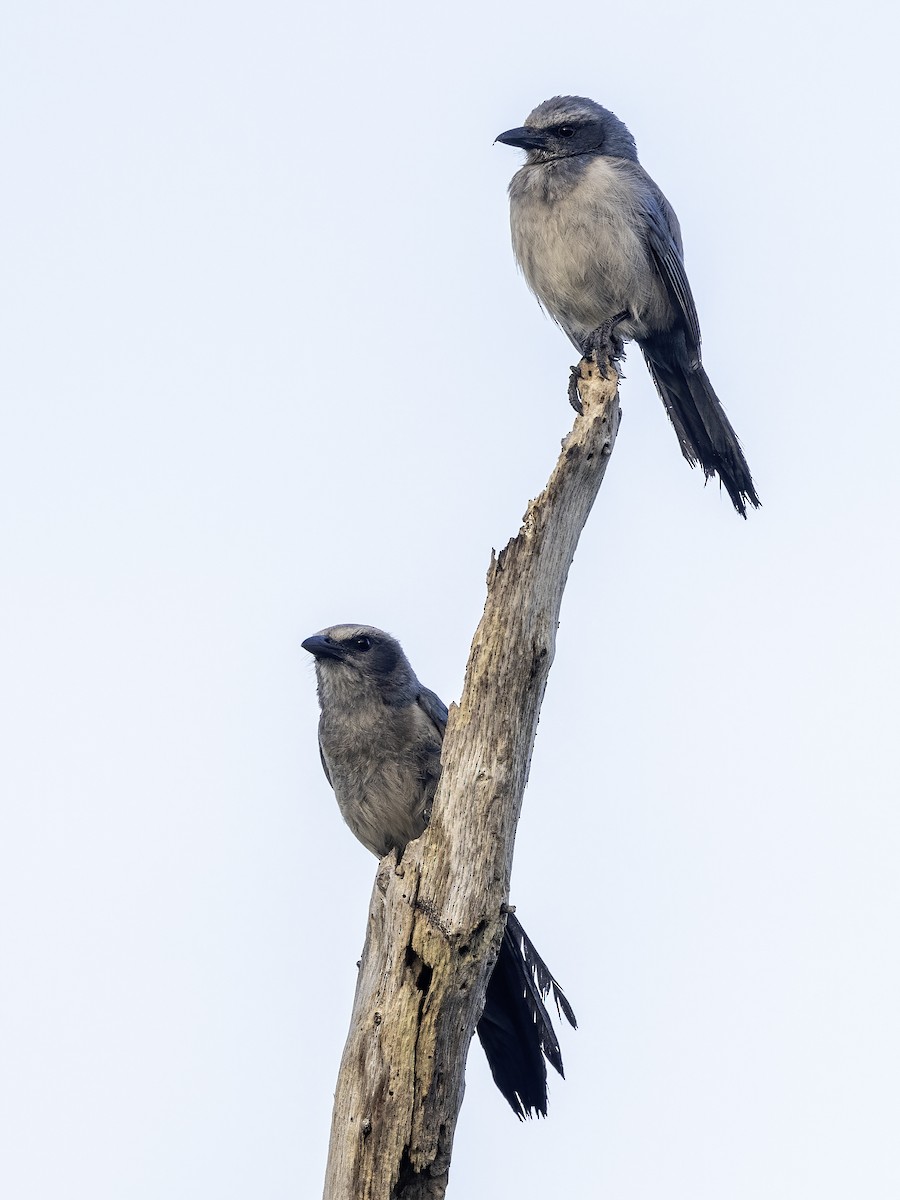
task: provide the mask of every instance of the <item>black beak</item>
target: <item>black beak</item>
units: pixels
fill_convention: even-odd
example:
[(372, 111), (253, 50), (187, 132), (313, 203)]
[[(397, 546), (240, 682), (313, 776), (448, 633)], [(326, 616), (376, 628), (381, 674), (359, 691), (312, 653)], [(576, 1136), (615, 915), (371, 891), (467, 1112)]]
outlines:
[(340, 661), (344, 658), (339, 647), (324, 636), (315, 635), (308, 638), (301, 643), (301, 648), (312, 654), (315, 658), (330, 658)]
[(546, 145), (546, 132), (528, 127), (520, 127), (508, 130), (498, 135), (494, 141), (527, 150), (540, 149)]

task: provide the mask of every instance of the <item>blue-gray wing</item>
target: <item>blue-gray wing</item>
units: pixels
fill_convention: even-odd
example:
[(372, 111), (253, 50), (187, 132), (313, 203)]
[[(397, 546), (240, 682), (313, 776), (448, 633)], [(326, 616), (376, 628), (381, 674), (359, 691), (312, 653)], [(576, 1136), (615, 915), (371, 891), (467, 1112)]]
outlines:
[(422, 687), (417, 697), (417, 702), (420, 707), (435, 725), (442, 738), (446, 728), (448, 717), (448, 709), (438, 696), (427, 688)]
[(699, 351), (701, 337), (698, 317), (684, 265), (682, 243), (679, 223), (675, 213), (663, 194), (649, 177), (644, 176), (650, 188), (645, 192), (644, 214), (647, 221), (647, 232), (649, 248), (675, 308), (683, 319), (690, 342)]
[(329, 783), (333, 787), (334, 787), (327, 764), (322, 746), (320, 740), (319, 744), (320, 758), (324, 772)]
[(417, 698), (417, 704), (434, 726), (437, 737), (434, 742), (427, 738), (421, 743), (422, 765), (421, 783), (422, 787), (422, 816), (425, 824), (430, 822), (432, 806), (436, 794), (441, 771), (441, 745), (448, 718), (448, 709), (436, 694), (421, 685)]

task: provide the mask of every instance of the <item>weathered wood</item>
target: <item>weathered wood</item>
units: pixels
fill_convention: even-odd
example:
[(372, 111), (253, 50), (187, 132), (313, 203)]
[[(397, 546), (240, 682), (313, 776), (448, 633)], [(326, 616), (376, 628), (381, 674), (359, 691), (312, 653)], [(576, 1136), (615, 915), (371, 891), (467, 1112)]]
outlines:
[(583, 406), (543, 494), (529, 504), (520, 532), (490, 564), (484, 614), (473, 639), (460, 706), (452, 706), (443, 748), (442, 775), (429, 829), (406, 849), (399, 864), (391, 854), (380, 863), (372, 899), (351, 1024), (337, 1083), (324, 1200), (437, 1200), (444, 1196), (469, 1044), (484, 1003), (487, 982), (503, 932), (515, 836), (544, 691), (553, 657), (562, 595), (578, 539), (602, 481), (619, 424), (618, 377), (612, 369), (604, 379), (594, 365), (582, 361), (580, 389)]

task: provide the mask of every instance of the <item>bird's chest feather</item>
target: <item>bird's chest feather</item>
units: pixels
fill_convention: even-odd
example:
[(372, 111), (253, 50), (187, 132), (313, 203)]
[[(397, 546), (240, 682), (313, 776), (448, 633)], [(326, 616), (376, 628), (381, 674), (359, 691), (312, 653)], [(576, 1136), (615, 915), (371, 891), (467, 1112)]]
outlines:
[(439, 772), (440, 741), (432, 727), (423, 728), (424, 714), (414, 705), (403, 709), (380, 711), (374, 706), (343, 710), (333, 708), (320, 723), (320, 744), (342, 816), (358, 839), (380, 857), (393, 845), (402, 846), (424, 830), (429, 767)]
[(589, 331), (622, 310), (639, 311), (647, 303), (648, 253), (639, 211), (641, 197), (630, 175), (613, 159), (598, 157), (583, 161), (527, 165), (517, 173), (510, 188), (512, 233), (515, 255), (531, 288), (553, 317), (569, 330), (580, 328)]

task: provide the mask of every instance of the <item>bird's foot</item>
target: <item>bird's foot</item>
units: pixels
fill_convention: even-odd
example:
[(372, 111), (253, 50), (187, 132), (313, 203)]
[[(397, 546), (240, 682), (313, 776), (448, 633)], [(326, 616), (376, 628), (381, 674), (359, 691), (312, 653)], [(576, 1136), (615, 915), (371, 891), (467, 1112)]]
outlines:
[(624, 357), (624, 341), (616, 332), (616, 328), (620, 322), (629, 316), (628, 311), (622, 311), (598, 327), (585, 340), (583, 347), (583, 358), (578, 365), (572, 367), (568, 388), (568, 398), (571, 405), (579, 415), (584, 412), (579, 389), (579, 384), (582, 378), (582, 365), (587, 363), (589, 368), (593, 366), (602, 379), (607, 380), (610, 376), (610, 371), (617, 376), (621, 375), (616, 364)]
[(624, 352), (624, 341), (616, 332), (617, 325), (630, 314), (626, 311), (622, 311), (596, 328), (586, 341), (585, 358), (593, 358), (600, 376), (605, 380), (609, 377), (608, 370), (615, 370), (615, 362), (622, 357)]
[(578, 384), (581, 378), (581, 374), (580, 363), (570, 368), (570, 377), (568, 385), (568, 398), (570, 404), (577, 414), (582, 415), (584, 411), (578, 388)]

